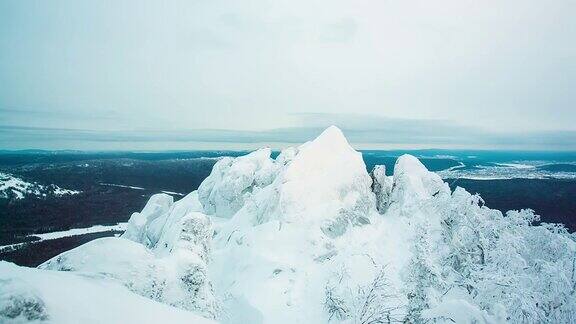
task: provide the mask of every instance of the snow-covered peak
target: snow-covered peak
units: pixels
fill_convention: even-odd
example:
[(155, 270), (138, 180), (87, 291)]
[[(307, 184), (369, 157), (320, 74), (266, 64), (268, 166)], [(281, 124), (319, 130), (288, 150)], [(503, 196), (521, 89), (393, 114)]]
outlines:
[(292, 212), (305, 211), (330, 204), (338, 208), (352, 208), (362, 200), (370, 201), (371, 194), (370, 190), (371, 180), (366, 170), (361, 154), (352, 148), (340, 130), (336, 126), (332, 126), (327, 129), (314, 140), (299, 147), (296, 155), (288, 165), (282, 176), (281, 190), (283, 207)]
[(324, 131), (313, 140), (303, 145), (304, 146), (314, 146), (317, 148), (315, 149), (342, 151), (343, 150), (353, 150), (348, 141), (341, 130), (336, 126), (332, 125), (324, 130)]
[(211, 174), (201, 185), (198, 191), (205, 213), (225, 218), (235, 217), (236, 221), (256, 225), (272, 220), (303, 223), (331, 223), (336, 219), (345, 228), (347, 223), (357, 223), (360, 216), (366, 222), (366, 216), (373, 204), (374, 196), (370, 188), (371, 182), (360, 152), (354, 151), (338, 127), (330, 126), (315, 139), (296, 148), (287, 148), (274, 160), (270, 158), (270, 151), (266, 149), (256, 151), (237, 159), (223, 159), (215, 165)]
[[(298, 148), (298, 152), (292, 162), (286, 178), (302, 176), (303, 177), (309, 174), (314, 176), (322, 174), (329, 174), (334, 171), (343, 171), (347, 168), (351, 168), (355, 172), (359, 172), (358, 167), (363, 167), (362, 172), (366, 172), (364, 163), (361, 154), (353, 149), (348, 142), (339, 128), (335, 126), (331, 126), (325, 130), (315, 139), (302, 145)], [(334, 179), (334, 174), (331, 175)]]

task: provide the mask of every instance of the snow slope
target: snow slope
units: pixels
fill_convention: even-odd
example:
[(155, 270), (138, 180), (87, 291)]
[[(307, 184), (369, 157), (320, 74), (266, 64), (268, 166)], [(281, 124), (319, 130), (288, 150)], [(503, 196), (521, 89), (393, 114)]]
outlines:
[(0, 261), (0, 322), (5, 324), (18, 323), (43, 323), (74, 324), (81, 323), (88, 324), (109, 323), (113, 324), (134, 323), (189, 323), (208, 324), (213, 322), (187, 311), (165, 305), (134, 294), (124, 287), (110, 280), (104, 280), (96, 276), (90, 276), (67, 272), (46, 271), (16, 266), (6, 262)]
[(560, 225), (531, 226), (536, 217), (531, 210), (512, 211), (504, 215), (485, 206), (481, 198), (458, 188), (452, 192), (437, 174), (430, 172), (415, 157), (404, 155), (397, 160), (392, 177), (386, 177), (383, 166), (378, 166), (369, 174), (359, 153), (352, 148), (338, 127), (330, 127), (312, 141), (283, 151), (275, 160), (267, 148), (237, 158), (223, 158), (216, 163), (211, 174), (196, 191), (174, 203), (172, 196), (161, 194), (153, 196), (141, 212), (133, 214), (122, 237), (99, 239), (62, 254), (41, 265), (42, 269), (69, 271), (82, 276), (122, 285), (135, 294), (227, 323), (387, 323), (392, 322), (481, 323), (522, 322), (567, 323), (576, 321), (576, 239)]

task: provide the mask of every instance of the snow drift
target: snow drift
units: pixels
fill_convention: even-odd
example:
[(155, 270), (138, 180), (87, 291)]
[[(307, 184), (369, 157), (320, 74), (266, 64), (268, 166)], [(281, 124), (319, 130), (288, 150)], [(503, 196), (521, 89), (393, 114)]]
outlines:
[[(356, 323), (425, 322), (450, 323), (549, 322), (576, 322), (576, 239), (560, 225), (531, 225), (537, 218), (531, 210), (512, 211), (504, 215), (485, 206), (481, 198), (458, 187), (453, 193), (437, 174), (428, 171), (416, 158), (406, 155), (399, 158), (390, 177), (382, 165), (368, 173), (360, 153), (354, 150), (338, 128), (330, 127), (313, 141), (283, 151), (273, 160), (270, 149), (262, 149), (241, 157), (221, 159), (199, 189), (175, 203), (170, 196), (163, 194), (153, 196), (141, 213), (133, 213), (123, 237), (99, 239), (57, 256), (40, 266), (41, 270), (26, 269), (19, 272), (14, 265), (2, 264), (0, 287), (13, 287), (0, 297), (0, 319), (25, 318), (42, 322), (64, 318), (65, 299), (45, 293), (45, 282), (57, 277), (62, 285), (98, 290), (97, 285), (115, 285), (112, 291), (127, 297), (126, 312), (155, 304), (146, 311), (163, 313), (168, 309), (181, 316), (201, 316), (225, 323)], [(12, 297), (22, 293), (43, 311), (27, 318), (27, 303), (15, 302)], [(26, 286), (14, 288), (10, 280), (27, 280)], [(138, 322), (120, 316), (107, 322)], [(74, 321), (74, 312), (67, 312), (68, 321)], [(80, 299), (75, 304), (92, 301)]]

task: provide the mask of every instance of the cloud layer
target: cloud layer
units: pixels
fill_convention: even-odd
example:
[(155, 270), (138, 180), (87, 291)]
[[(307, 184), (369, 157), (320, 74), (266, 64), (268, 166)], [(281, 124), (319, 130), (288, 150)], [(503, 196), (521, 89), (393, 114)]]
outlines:
[(294, 141), (330, 123), (346, 128), (353, 141), (377, 144), (523, 146), (536, 148), (549, 145), (569, 146), (576, 124), (576, 20), (576, 2), (571, 0), (537, 1), (527, 0), (445, 0), (438, 2), (420, 0), (386, 1), (367, 0), (349, 1), (339, 0), (153, 1), (0, 1), (0, 122), (4, 147), (48, 147), (77, 141), (100, 142), (139, 141), (144, 138), (181, 139), (213, 142), (238, 137), (242, 142), (279, 140)]
[[(416, 120), (385, 118), (375, 116), (323, 114), (298, 114), (291, 118), (301, 119), (301, 126), (254, 131), (250, 130), (203, 129), (185, 130), (140, 129), (108, 131), (61, 128), (0, 126), (0, 147), (16, 149), (20, 148), (111, 149), (248, 149), (267, 145), (277, 148), (304, 142), (313, 138), (329, 125), (337, 125), (342, 129), (349, 140), (356, 148), (470, 148), (560, 150), (576, 150), (576, 131), (556, 132), (536, 132), (521, 133), (488, 131), (473, 127), (465, 127), (445, 120)], [(35, 143), (43, 143), (43, 146), (35, 146)]]

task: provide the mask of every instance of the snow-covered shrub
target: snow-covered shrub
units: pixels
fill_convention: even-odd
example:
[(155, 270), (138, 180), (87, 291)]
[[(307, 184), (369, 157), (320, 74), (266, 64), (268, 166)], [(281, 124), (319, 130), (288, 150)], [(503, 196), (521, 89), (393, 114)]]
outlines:
[(344, 320), (349, 318), (350, 314), (350, 310), (345, 299), (336, 292), (337, 286), (325, 286), (325, 294), (324, 309), (328, 312), (329, 316), (329, 320), (335, 319), (340, 320)]
[(375, 273), (373, 279), (362, 285), (351, 287), (349, 275), (344, 268), (334, 274), (334, 277), (329, 280), (325, 287), (325, 292), (324, 309), (328, 312), (329, 320), (349, 321), (350, 323), (359, 324), (393, 323), (402, 322), (403, 316), (399, 315), (399, 311), (402, 307), (398, 300), (398, 296), (394, 293), (389, 285), (386, 275), (385, 267), (381, 267)]
[(422, 220), (422, 223), (417, 223), (415, 227), (415, 234), (413, 239), (412, 258), (405, 270), (405, 290), (407, 294), (408, 301), (407, 310), (407, 320), (412, 323), (418, 323), (423, 321), (421, 317), (422, 311), (429, 308), (438, 301), (439, 292), (445, 289), (440, 266), (435, 258), (433, 237), (430, 233), (430, 225), (426, 220)]
[(49, 318), (44, 301), (40, 298), (35, 290), (24, 282), (11, 279), (0, 280), (0, 323), (14, 323), (37, 322), (47, 321)]
[(366, 286), (362, 286), (358, 288), (355, 300), (355, 322), (361, 324), (390, 323), (402, 321), (395, 312), (401, 307), (397, 303), (397, 296), (391, 293), (384, 269), (383, 267), (378, 272), (370, 284)]

